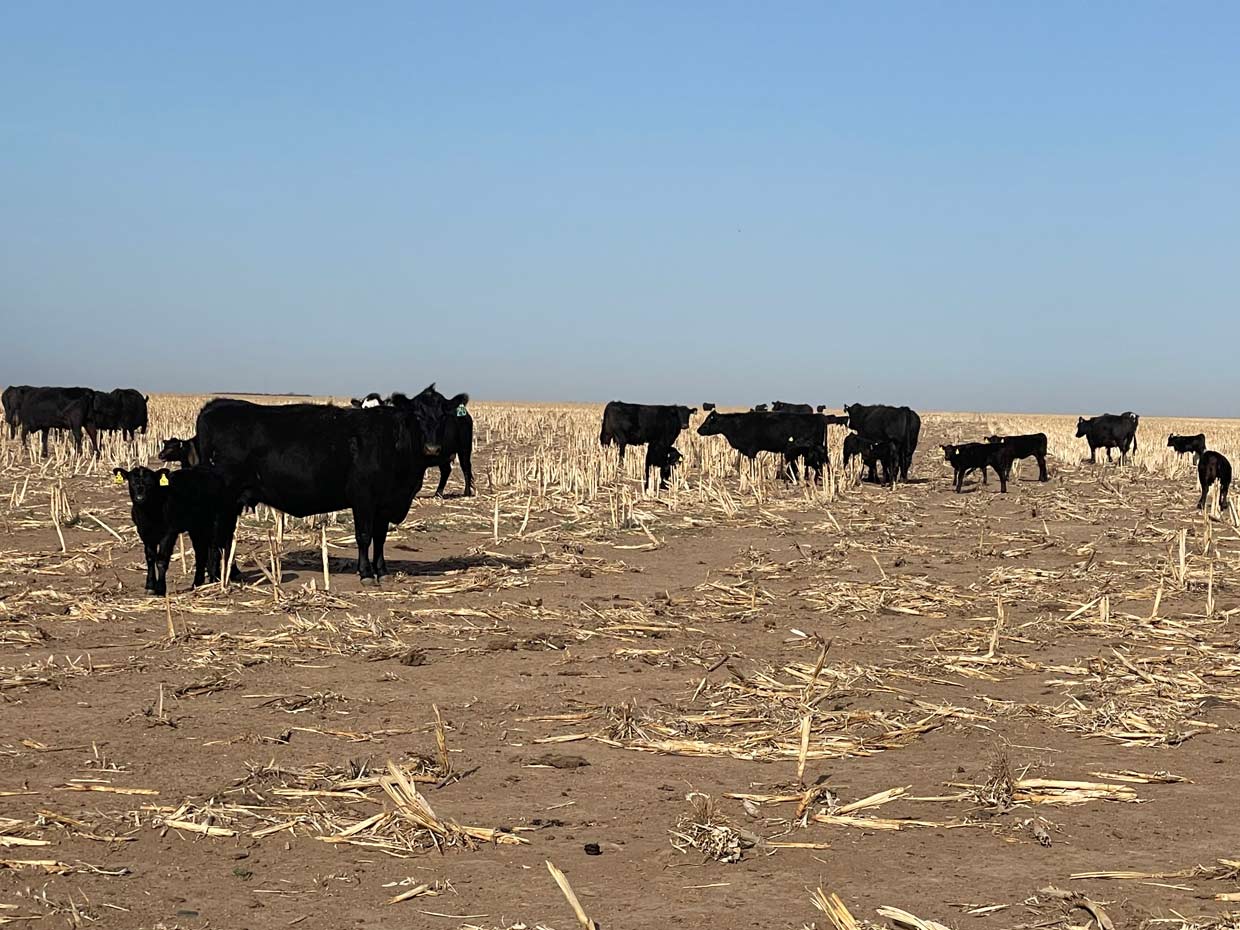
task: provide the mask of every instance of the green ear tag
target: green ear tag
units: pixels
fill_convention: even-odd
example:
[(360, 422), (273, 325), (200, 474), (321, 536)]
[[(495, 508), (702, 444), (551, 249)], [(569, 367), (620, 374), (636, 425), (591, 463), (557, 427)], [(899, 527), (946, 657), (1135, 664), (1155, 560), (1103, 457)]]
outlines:
[(465, 405), (458, 405), (456, 412), (456, 416), (461, 417), (467, 416), (468, 412)]

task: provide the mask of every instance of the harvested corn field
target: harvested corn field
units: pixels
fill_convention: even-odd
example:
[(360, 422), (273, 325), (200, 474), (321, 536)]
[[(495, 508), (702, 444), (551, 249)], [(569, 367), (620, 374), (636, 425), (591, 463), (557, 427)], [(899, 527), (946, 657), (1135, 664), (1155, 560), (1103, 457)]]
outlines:
[[(680, 434), (682, 461), (665, 491), (643, 490), (642, 458), (598, 446), (599, 407), (474, 404), (476, 497), (461, 497), (459, 472), (442, 500), (423, 495), (387, 542), (391, 575), (374, 587), (359, 584), (348, 512), (300, 521), (260, 508), (242, 518), (233, 559), (243, 580), (189, 589), (192, 552), (175, 557), (166, 599), (143, 594), (143, 554), (111, 467), (151, 463), (164, 436), (190, 436), (202, 397), (152, 397), (150, 431), (130, 443), (108, 434), (98, 460), (58, 438), (46, 458), (3, 439), (0, 565), (0, 925), (112, 928), (440, 927), (444, 928), (711, 927), (1197, 928), (1237, 926), (1240, 832), (1231, 822), (1240, 702), (1240, 518), (1212, 494), (1201, 513), (1193, 461), (1164, 447), (1166, 434), (1207, 432), (1211, 446), (1240, 461), (1240, 423), (1141, 419), (1140, 446), (1127, 465), (1090, 465), (1073, 417), (926, 414), (911, 483), (881, 488), (840, 467), (842, 428), (831, 427), (832, 469), (820, 487), (777, 480), (774, 456), (749, 466), (718, 437)], [(1038, 431), (1047, 433), (1051, 481), (1040, 483), (1032, 460), (1016, 465), (1008, 495), (972, 476), (956, 495), (938, 444)]]

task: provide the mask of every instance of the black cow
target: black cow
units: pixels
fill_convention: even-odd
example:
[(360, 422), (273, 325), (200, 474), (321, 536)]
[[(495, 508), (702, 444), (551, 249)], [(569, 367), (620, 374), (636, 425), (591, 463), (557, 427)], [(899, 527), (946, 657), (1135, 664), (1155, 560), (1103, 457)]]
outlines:
[(370, 408), (378, 406), (388, 405), (381, 397), (381, 395), (375, 392), (371, 392), (365, 396), (365, 398), (360, 400), (353, 397), (350, 401), (351, 406), (357, 408)]
[[(443, 414), (443, 425), (440, 438), (440, 453), (433, 463), (438, 465), (440, 477), (435, 496), (442, 497), (451, 472), (451, 461), (454, 456), (458, 458), (465, 482), (464, 496), (473, 496), (474, 491), (472, 471), (473, 421), (467, 407), (469, 396), (466, 392), (445, 400)], [(416, 484), (419, 491), (422, 483), (421, 478)]]
[(149, 398), (137, 390), (119, 388), (109, 392), (119, 411), (119, 427), (125, 439), (132, 440), (137, 432), (146, 433), (149, 425), (148, 402)]
[(768, 404), (764, 403), (760, 403), (752, 407), (750, 412), (765, 413), (770, 411)]
[(703, 411), (708, 412), (716, 409), (716, 404), (707, 402), (702, 402), (701, 408)]
[(807, 472), (812, 471), (820, 482), (824, 465), (829, 469), (829, 459), (827, 453), (827, 419), (817, 414), (755, 412), (724, 414), (713, 410), (696, 430), (701, 435), (723, 435), (732, 447), (752, 460), (761, 450), (784, 455), (785, 468), (794, 481), (799, 478), (796, 460), (804, 457)]
[(809, 414), (815, 412), (813, 407), (809, 404), (790, 403), (781, 401), (772, 401), (769, 408), (773, 412), (800, 413)]
[(170, 438), (164, 440), (158, 456), (159, 460), (168, 463), (178, 462), (185, 466), (194, 466), (200, 464), (201, 460), (198, 449), (197, 436), (188, 439)]
[(882, 465), (882, 484), (894, 487), (899, 470), (899, 451), (894, 441), (890, 439), (869, 439), (850, 433), (846, 440), (854, 439), (853, 454), (859, 455), (863, 464), (869, 470), (868, 481), (877, 481), (877, 465)]
[(204, 584), (204, 580), (219, 581), (222, 556), (231, 546), (235, 517), (232, 513), (233, 501), (221, 476), (208, 468), (184, 468), (174, 472), (137, 467), (132, 470), (117, 468), (113, 472), (117, 484), (127, 484), (132, 505), (131, 516), (143, 543), (147, 567), (145, 591), (157, 595), (166, 595), (166, 574), (176, 540), (182, 532), (189, 532), (195, 557), (194, 587)]
[(1181, 455), (1191, 452), (1195, 455), (1193, 460), (1199, 464), (1201, 455), (1207, 450), (1205, 434), (1198, 434), (1190, 436), (1170, 434), (1168, 440), (1167, 445)]
[(850, 432), (845, 437), (843, 441), (843, 467), (847, 468), (852, 458), (860, 456), (863, 448), (862, 439), (858, 434)]
[(83, 430), (90, 439), (96, 455), (99, 451), (97, 431), (94, 420), (94, 404), (96, 392), (89, 388), (31, 387), (23, 393), (18, 417), (23, 445), (31, 432), (40, 432), (42, 436), (42, 452), (45, 457), (48, 453), (48, 434), (53, 429), (69, 430), (74, 440), (76, 451), (81, 452)]
[(1047, 448), (1047, 436), (1043, 433), (1014, 436), (991, 435), (985, 438), (988, 443), (1002, 443), (1010, 448), (1013, 460), (1034, 457), (1039, 467), (1039, 481), (1044, 482), (1048, 481), (1049, 477), (1046, 464)]
[(1232, 468), (1228, 459), (1219, 452), (1211, 450), (1202, 453), (1198, 462), (1198, 474), (1201, 487), (1201, 495), (1198, 505), (1199, 510), (1204, 509), (1209, 488), (1216, 479), (1220, 482), (1220, 506), (1224, 509), (1228, 507), (1228, 494), (1232, 476)]
[(33, 388), (28, 385), (19, 385), (6, 387), (0, 397), (4, 410), (4, 418), (7, 425), (10, 439), (15, 438), (20, 424), (20, 407), (25, 393)]
[(964, 479), (970, 471), (978, 469), (982, 471), (983, 483), (986, 483), (987, 467), (993, 468), (999, 477), (1001, 493), (1007, 493), (1007, 484), (1014, 455), (1013, 448), (1004, 443), (974, 442), (968, 443), (942, 446), (945, 460), (954, 467), (954, 485), (956, 493), (961, 493)]
[(619, 449), (619, 457), (623, 461), (626, 445), (647, 445), (644, 484), (648, 483), (651, 470), (657, 468), (660, 473), (660, 487), (664, 487), (671, 476), (668, 453), (682, 430), (687, 429), (692, 415), (698, 409), (677, 405), (648, 405), (611, 401), (604, 408), (599, 442), (605, 447), (615, 443)]
[(358, 409), (309, 404), (262, 406), (243, 401), (219, 399), (208, 402), (197, 416), (197, 444), (202, 461), (220, 470), (234, 499), (233, 521), (243, 505), (261, 503), (300, 517), (350, 508), (353, 514), (359, 574), (364, 584), (388, 573), (383, 551), (389, 525), (401, 522), (409, 511), (417, 485), (426, 468), (439, 459), (445, 399), (432, 385), (412, 399), (393, 393), (392, 406)]
[(1137, 432), (1139, 417), (1130, 411), (1119, 415), (1105, 414), (1090, 418), (1078, 418), (1077, 438), (1086, 438), (1090, 449), (1090, 463), (1096, 463), (1096, 448), (1106, 447), (1108, 463), (1112, 461), (1111, 449), (1119, 448), (1121, 454), (1120, 463), (1123, 464), (1129, 449), (1137, 450)]
[(870, 405), (852, 404), (844, 407), (849, 427), (864, 438), (878, 440), (890, 439), (896, 444), (901, 480), (908, 481), (909, 471), (919, 438), (921, 422), (919, 415), (907, 406)]

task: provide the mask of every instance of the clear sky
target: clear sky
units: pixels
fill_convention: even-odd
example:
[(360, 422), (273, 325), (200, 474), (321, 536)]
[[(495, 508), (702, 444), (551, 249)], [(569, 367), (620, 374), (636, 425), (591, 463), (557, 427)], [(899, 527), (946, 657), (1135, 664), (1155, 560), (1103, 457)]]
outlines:
[(439, 386), (491, 399), (749, 403), (768, 400), (908, 403), (921, 408), (1240, 415), (1240, 321), (1240, 5), (1233, 3), (641, 3), (7, 3), (0, 12), (0, 381), (193, 391), (234, 390), (352, 393)]

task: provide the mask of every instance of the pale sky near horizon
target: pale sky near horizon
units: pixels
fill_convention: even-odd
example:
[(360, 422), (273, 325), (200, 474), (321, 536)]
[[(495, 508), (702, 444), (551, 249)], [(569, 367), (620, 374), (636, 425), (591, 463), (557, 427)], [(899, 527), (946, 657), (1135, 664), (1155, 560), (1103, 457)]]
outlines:
[(14, 1), (0, 9), (0, 381), (171, 390), (355, 394), (438, 385), (486, 399), (750, 403), (780, 399), (817, 403), (882, 402), (932, 409), (1235, 416), (1240, 413), (1240, 370), (1234, 362), (1240, 259), (1240, 5), (1220, 3), (960, 3), (464, 4), (382, 3), (52, 4)]

